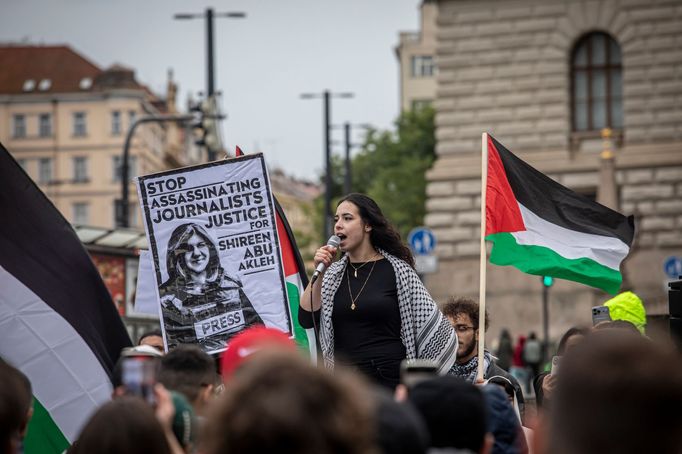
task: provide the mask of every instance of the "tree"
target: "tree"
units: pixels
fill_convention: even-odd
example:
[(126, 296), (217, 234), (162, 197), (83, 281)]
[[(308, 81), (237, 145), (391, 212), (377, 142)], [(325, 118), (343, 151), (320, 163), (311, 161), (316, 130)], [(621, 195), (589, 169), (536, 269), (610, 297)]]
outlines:
[(354, 190), (366, 193), (377, 202), (386, 216), (398, 229), (404, 238), (411, 229), (422, 224), (425, 213), (425, 196), (426, 182), (425, 173), (432, 165), (435, 159), (435, 112), (430, 106), (422, 109), (403, 112), (395, 122), (396, 131), (373, 132), (369, 134), (361, 151), (354, 160), (353, 165)]

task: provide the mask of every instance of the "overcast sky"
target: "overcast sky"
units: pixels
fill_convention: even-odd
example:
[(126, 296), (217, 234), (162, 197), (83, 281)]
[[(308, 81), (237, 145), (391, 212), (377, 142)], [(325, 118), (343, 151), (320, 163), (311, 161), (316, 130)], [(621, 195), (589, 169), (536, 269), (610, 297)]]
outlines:
[[(370, 123), (381, 129), (390, 128), (399, 111), (398, 66), (394, 51), (399, 31), (416, 30), (419, 22), (418, 0), (238, 0), (221, 2), (163, 0), (0, 0), (0, 41), (26, 42), (34, 44), (68, 44), (102, 68), (118, 63), (134, 68), (139, 81), (165, 96), (167, 69), (172, 68), (180, 90), (178, 101), (183, 108), (188, 94), (205, 90), (205, 26), (203, 20), (179, 21), (172, 18), (176, 12), (202, 13), (206, 7), (214, 7), (215, 11), (244, 11), (247, 19), (215, 19), (216, 88), (223, 92), (223, 106), (228, 116), (223, 127), (225, 142), (232, 151), (237, 143), (247, 152), (263, 151), (270, 167), (279, 167), (299, 177), (315, 179), (323, 170), (322, 100), (299, 100), (302, 92), (351, 91), (356, 98), (333, 100), (332, 105), (332, 122)], [(333, 132), (335, 153), (343, 153), (342, 130)], [(361, 140), (359, 131), (354, 138)]]

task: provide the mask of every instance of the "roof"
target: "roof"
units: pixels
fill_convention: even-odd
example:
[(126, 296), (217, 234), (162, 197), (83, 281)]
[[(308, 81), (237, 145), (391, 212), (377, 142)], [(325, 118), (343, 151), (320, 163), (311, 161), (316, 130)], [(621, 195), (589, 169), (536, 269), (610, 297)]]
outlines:
[(50, 46), (28, 45), (5, 45), (0, 47), (0, 94), (59, 93), (73, 93), (97, 91), (104, 88), (142, 88), (135, 80), (133, 71), (120, 65), (115, 65), (104, 71), (86, 58), (66, 45)]

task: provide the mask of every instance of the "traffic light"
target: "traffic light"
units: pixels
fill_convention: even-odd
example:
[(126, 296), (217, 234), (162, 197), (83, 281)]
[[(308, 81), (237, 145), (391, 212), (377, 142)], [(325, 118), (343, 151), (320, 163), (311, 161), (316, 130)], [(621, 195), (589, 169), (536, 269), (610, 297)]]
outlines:
[(555, 279), (551, 276), (542, 276), (542, 280), (543, 286), (547, 287), (551, 287), (553, 284), (553, 279)]
[(206, 147), (209, 161), (214, 161), (217, 153), (223, 148), (219, 130), (219, 119), (224, 118), (218, 112), (216, 96), (213, 96), (193, 105), (190, 109), (197, 117), (191, 126), (198, 131), (198, 136), (195, 141), (196, 145)]

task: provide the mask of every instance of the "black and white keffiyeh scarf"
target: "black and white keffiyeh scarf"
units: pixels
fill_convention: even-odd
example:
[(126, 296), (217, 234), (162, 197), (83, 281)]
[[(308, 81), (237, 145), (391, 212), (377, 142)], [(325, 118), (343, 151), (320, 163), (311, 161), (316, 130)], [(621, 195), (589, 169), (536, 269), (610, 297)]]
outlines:
[[(451, 375), (457, 376), (466, 380), (472, 383), (475, 383), (478, 369), (478, 355), (476, 355), (467, 362), (463, 364), (454, 364), (448, 373)], [(488, 370), (492, 361), (492, 355), (488, 351), (484, 351), (484, 376)]]
[[(448, 372), (455, 360), (458, 343), (455, 332), (450, 323), (442, 314), (412, 267), (402, 260), (378, 248), (378, 250), (391, 264), (395, 273), (401, 325), (401, 339), (406, 349), (406, 359), (429, 359), (440, 363), (439, 373), (444, 374)], [(322, 302), (320, 332), (320, 343), (326, 368), (334, 368), (334, 333), (332, 321), (333, 299), (342, 281), (349, 258), (345, 255), (341, 259), (331, 265), (323, 277), (322, 288)]]

